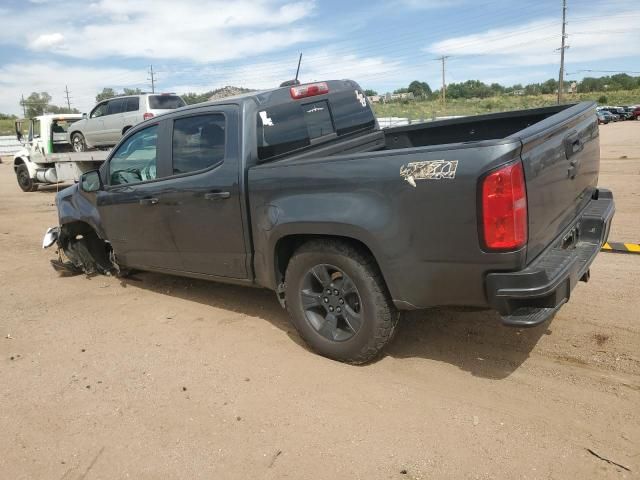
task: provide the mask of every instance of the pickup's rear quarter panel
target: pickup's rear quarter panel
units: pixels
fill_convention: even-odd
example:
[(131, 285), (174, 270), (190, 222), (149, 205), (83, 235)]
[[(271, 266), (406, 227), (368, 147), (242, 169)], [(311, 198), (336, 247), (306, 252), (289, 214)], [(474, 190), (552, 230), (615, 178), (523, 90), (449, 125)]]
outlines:
[[(258, 283), (274, 289), (276, 283), (274, 253), (278, 241), (288, 235), (303, 234), (333, 235), (352, 238), (365, 244), (374, 254), (396, 304), (402, 308), (426, 307), (438, 305), (470, 305), (485, 306), (484, 276), (487, 271), (510, 270), (524, 266), (525, 249), (510, 253), (484, 253), (480, 246), (478, 228), (477, 189), (479, 178), (494, 167), (519, 159), (521, 145), (519, 141), (495, 141), (393, 150), (319, 159), (283, 160), (254, 167), (249, 170), (250, 211), (254, 243), (256, 279)], [(415, 188), (400, 176), (400, 167), (409, 163), (430, 160), (458, 160), (455, 179), (417, 180)]]

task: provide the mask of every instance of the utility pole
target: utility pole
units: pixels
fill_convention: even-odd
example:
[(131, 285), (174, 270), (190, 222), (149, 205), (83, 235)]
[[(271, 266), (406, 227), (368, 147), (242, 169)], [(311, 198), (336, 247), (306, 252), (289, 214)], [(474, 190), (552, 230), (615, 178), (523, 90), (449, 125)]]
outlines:
[(21, 94), (21, 104), (23, 108), (23, 117), (26, 118), (26, 107), (25, 103), (24, 96), (25, 95)]
[(441, 60), (442, 64), (442, 79), (441, 96), (443, 108), (446, 106), (446, 91), (445, 70), (445, 60), (450, 57), (446, 56), (442, 56), (439, 60)]
[(151, 81), (151, 85), (152, 93), (155, 93), (155, 78), (154, 74), (153, 67), (154, 66), (150, 65), (150, 71), (149, 69), (150, 77), (147, 79)]
[(68, 108), (71, 113), (71, 107), (69, 93), (68, 87), (69, 86), (65, 85), (65, 91)]
[(566, 0), (563, 0), (562, 23), (562, 35), (560, 53), (561, 57), (560, 64), (557, 103), (561, 104), (564, 87), (564, 59), (565, 51), (569, 46), (565, 46), (566, 34), (566, 8), (567, 10)]

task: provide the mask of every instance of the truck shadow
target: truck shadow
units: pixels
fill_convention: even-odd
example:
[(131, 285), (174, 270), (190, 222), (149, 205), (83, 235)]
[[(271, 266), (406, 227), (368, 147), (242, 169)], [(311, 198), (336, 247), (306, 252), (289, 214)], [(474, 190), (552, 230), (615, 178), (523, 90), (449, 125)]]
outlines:
[(470, 373), (475, 376), (492, 379), (502, 379), (507, 377), (517, 369), (528, 357), (542, 336), (550, 333), (548, 322), (535, 328), (519, 329), (503, 326), (497, 313), (493, 311), (474, 311), (470, 309), (435, 308), (428, 310), (409, 312), (403, 316), (399, 330), (394, 340), (386, 350), (387, 354), (397, 358), (405, 358), (418, 357), (448, 363)]
[[(477, 311), (437, 308), (424, 311), (408, 312), (403, 316), (396, 336), (384, 353), (395, 358), (419, 358), (448, 363), (477, 376), (490, 379), (504, 379), (515, 371), (528, 357), (542, 335), (548, 332), (548, 324), (530, 329), (518, 329), (503, 327), (497, 314), (491, 311)], [(288, 319), (288, 315), (280, 306), (273, 293), (269, 290), (230, 285), (153, 273), (141, 272), (121, 281), (122, 287), (140, 288), (146, 290), (266, 320), (287, 334), (292, 340), (303, 348), (307, 348)]]

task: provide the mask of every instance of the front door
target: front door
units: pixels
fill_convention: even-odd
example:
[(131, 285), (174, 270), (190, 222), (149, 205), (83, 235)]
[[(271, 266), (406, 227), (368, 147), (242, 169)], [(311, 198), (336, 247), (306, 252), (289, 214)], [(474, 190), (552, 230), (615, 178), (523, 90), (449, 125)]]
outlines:
[(109, 100), (107, 114), (104, 118), (103, 130), (100, 141), (105, 144), (115, 145), (119, 141), (122, 136), (123, 122), (123, 115), (126, 110), (127, 104), (127, 98), (115, 98)]
[(240, 279), (248, 279), (247, 264), (247, 253), (243, 228), (239, 181), (240, 154), (239, 149), (238, 112), (236, 107), (222, 106), (214, 112), (198, 113), (175, 118), (172, 123), (171, 148), (171, 190), (166, 193), (167, 211), (176, 246), (182, 259), (184, 271)]
[(104, 166), (106, 179), (105, 189), (97, 193), (97, 204), (105, 233), (111, 243), (119, 265), (144, 269), (159, 269), (182, 270), (182, 261), (177, 251), (168, 220), (166, 198), (169, 180), (161, 177), (162, 152), (166, 152), (168, 148), (163, 148), (162, 142), (170, 142), (166, 135), (161, 134), (162, 129), (171, 126), (168, 122), (161, 122), (134, 133), (123, 142)]
[(104, 120), (107, 114), (108, 102), (104, 101), (97, 105), (91, 112), (82, 130), (86, 141), (89, 146), (99, 145), (102, 141), (104, 129)]

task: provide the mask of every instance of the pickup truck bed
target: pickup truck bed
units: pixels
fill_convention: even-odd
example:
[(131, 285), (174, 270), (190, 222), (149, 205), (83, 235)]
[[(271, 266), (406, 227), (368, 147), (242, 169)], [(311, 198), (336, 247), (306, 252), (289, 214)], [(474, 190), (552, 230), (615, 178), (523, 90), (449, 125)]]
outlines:
[[(362, 152), (338, 153), (328, 156), (305, 154), (249, 168), (253, 226), (257, 261), (268, 259), (281, 237), (296, 234), (304, 215), (304, 231), (318, 234), (328, 231), (346, 238), (357, 238), (369, 248), (379, 264), (397, 308), (412, 309), (443, 305), (463, 305), (485, 307), (497, 304), (489, 296), (485, 281), (488, 273), (523, 269), (568, 228), (573, 227), (596, 191), (599, 156), (598, 132), (593, 104), (586, 103), (454, 119), (387, 129), (370, 134)], [(527, 186), (529, 243), (511, 252), (492, 252), (483, 248), (479, 236), (478, 182), (480, 178), (497, 167), (515, 161), (523, 161)], [(409, 164), (440, 160), (457, 165), (454, 177), (415, 180), (415, 187), (402, 180), (401, 170)], [(278, 228), (267, 230), (260, 227), (261, 205), (279, 206)], [(261, 284), (274, 286), (279, 278), (257, 277)], [(508, 316), (512, 310), (501, 303), (500, 312)], [(579, 167), (574, 177), (569, 171), (572, 161)], [(310, 192), (308, 180), (310, 174), (314, 175), (314, 189)], [(269, 273), (268, 264), (255, 271)]]
[[(531, 326), (547, 320), (566, 302), (577, 282), (589, 278), (589, 267), (607, 236), (614, 210), (612, 193), (597, 187), (599, 167), (599, 134), (593, 102), (446, 120), (380, 130), (368, 102), (356, 82), (340, 80), (277, 89), (180, 109), (131, 128), (97, 173), (84, 175), (79, 185), (58, 194), (60, 226), (58, 243), (77, 269), (92, 256), (103, 270), (133, 268), (273, 288), (302, 336), (317, 352), (356, 364), (373, 358), (391, 337), (397, 321), (397, 311), (442, 306), (469, 306), (496, 309), (506, 325)], [(203, 166), (190, 173), (184, 169), (192, 160)], [(176, 125), (192, 125), (180, 131)]]

